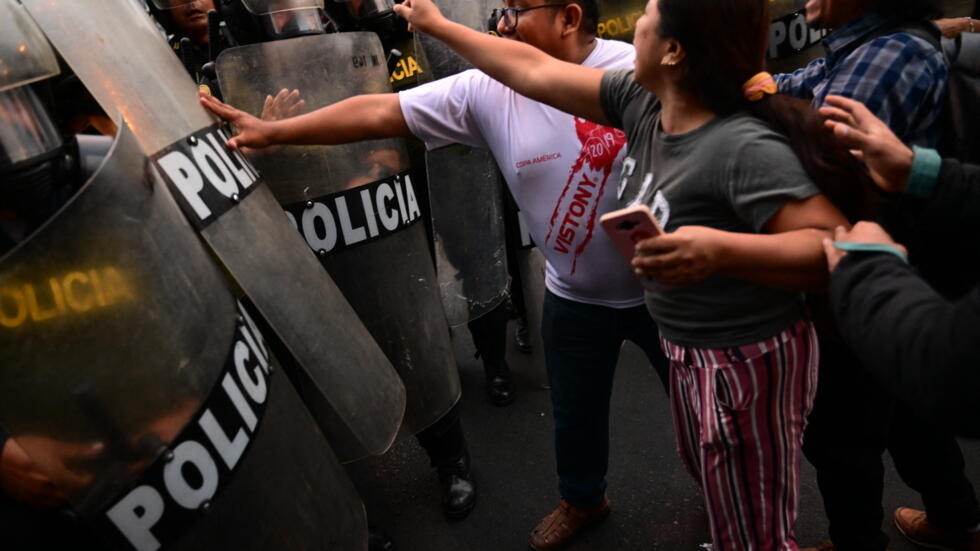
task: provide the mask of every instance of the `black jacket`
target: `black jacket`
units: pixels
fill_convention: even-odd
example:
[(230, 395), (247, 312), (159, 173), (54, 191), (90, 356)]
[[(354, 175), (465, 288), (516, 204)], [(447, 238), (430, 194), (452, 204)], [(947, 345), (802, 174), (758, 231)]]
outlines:
[[(975, 278), (972, 289), (952, 300), (941, 295), (912, 268), (893, 255), (882, 253), (850, 253), (841, 262), (831, 277), (829, 297), (842, 334), (864, 365), (908, 403), (950, 425), (959, 435), (980, 436), (980, 288)], [(980, 167), (961, 164), (955, 161), (943, 161), (939, 182), (929, 200), (901, 199), (917, 202), (919, 226), (930, 236), (956, 233), (972, 237), (972, 251), (952, 250), (939, 241), (931, 244), (949, 258), (964, 258), (963, 272), (972, 273), (971, 264), (980, 243)]]

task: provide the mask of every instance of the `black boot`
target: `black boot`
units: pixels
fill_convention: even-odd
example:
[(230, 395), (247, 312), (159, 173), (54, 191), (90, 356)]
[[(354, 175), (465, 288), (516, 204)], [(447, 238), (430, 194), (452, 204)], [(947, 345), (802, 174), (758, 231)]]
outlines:
[(420, 444), (424, 447), (437, 474), (443, 490), (442, 505), (445, 516), (451, 520), (460, 520), (466, 517), (475, 506), (477, 495), (476, 489), (470, 473), (470, 457), (459, 417), (459, 403), (438, 421), (415, 436)]
[(462, 455), (451, 462), (437, 467), (437, 471), (443, 490), (443, 496), (442, 505), (445, 516), (450, 520), (462, 520), (472, 511), (476, 504), (477, 492), (471, 476), (470, 465), (470, 457), (467, 449)]
[(369, 526), (369, 530), (368, 551), (395, 551), (395, 547), (391, 539), (382, 530)]
[(494, 406), (501, 407), (507, 406), (513, 402), (515, 398), (513, 385), (509, 369), (505, 361), (495, 369), (491, 367), (485, 361), (484, 366), (487, 382), (488, 399)]
[(514, 401), (514, 389), (509, 370), (505, 361), (507, 320), (508, 314), (507, 310), (503, 305), (468, 324), (478, 356), (482, 358), (486, 379), (488, 398), (493, 405), (500, 407), (508, 405)]
[(528, 323), (525, 317), (522, 316), (517, 319), (515, 326), (515, 338), (516, 348), (520, 353), (529, 354), (533, 351), (529, 334)]

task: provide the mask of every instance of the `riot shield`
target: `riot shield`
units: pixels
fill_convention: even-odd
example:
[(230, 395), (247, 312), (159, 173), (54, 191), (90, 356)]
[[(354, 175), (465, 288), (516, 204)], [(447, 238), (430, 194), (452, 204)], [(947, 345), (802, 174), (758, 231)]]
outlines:
[[(445, 319), (441, 310), (424, 226), (415, 177), (408, 169), (407, 154), (403, 140), (382, 140), (330, 147), (322, 146), (286, 147), (257, 152), (252, 161), (269, 176), (271, 189), (311, 248), (363, 320), (399, 372), (409, 394), (403, 430), (415, 433), (440, 418), (459, 399), (460, 389)], [(217, 72), (228, 102), (252, 113), (261, 113), (265, 96), (284, 88), (298, 90), (309, 111), (356, 94), (389, 91), (385, 62), (378, 38), (371, 33), (340, 33), (259, 44), (226, 50), (218, 59)]]
[(643, 15), (647, 1), (643, 0), (599, 0), (598, 4), (600, 16), (597, 27), (597, 34), (598, 38), (620, 40), (626, 42), (633, 42), (637, 20)]
[(23, 8), (12, 0), (0, 0), (0, 92), (15, 87), (54, 76), (60, 73), (55, 55), (43, 34)]
[(803, 66), (811, 60), (824, 55), (824, 50), (818, 46), (829, 31), (810, 28), (806, 22), (804, 6), (807, 0), (769, 0), (771, 19), (768, 58), (768, 67), (771, 72), (788, 72)]
[(146, 550), (166, 546), (177, 549), (226, 548), (244, 549), (295, 548), (366, 548), (366, 522), (362, 504), (342, 468), (257, 331), (251, 314), (235, 301), (219, 269), (160, 182), (146, 174), (147, 159), (124, 124), (108, 158), (89, 182), (50, 220), (0, 261), (0, 423), (65, 495), (79, 518), (100, 534), (113, 549)]
[(316, 8), (324, 8), (324, 0), (241, 0), (246, 9), (252, 13), (258, 15), (263, 15), (303, 9)]
[[(482, 32), (490, 31), (488, 24), (492, 9), (504, 5), (500, 0), (450, 0), (438, 2), (440, 10), (448, 19)], [(423, 34), (419, 38), (428, 60), (434, 76), (437, 79), (472, 68), (472, 65), (438, 40)]]
[[(774, 73), (790, 71), (823, 54), (823, 50), (817, 47), (828, 31), (810, 29), (806, 22), (803, 10), (807, 0), (768, 0), (772, 20), (769, 39), (769, 70)], [(599, 0), (600, 17), (597, 30), (598, 37), (632, 42), (634, 36), (637, 20), (643, 15), (647, 0)]]
[(430, 67), (426, 50), (423, 46), (424, 35), (413, 33), (392, 38), (387, 37), (384, 46), (388, 53), (389, 75), (388, 81), (395, 92), (411, 88), (433, 80), (437, 77)]
[(460, 326), (489, 312), (506, 300), (509, 278), (508, 273), (502, 198), (503, 185), (494, 157), (485, 149), (477, 149), (456, 145), (428, 152), (426, 157), (438, 279), (443, 308), (451, 326)]
[[(437, 273), (443, 306), (451, 326), (459, 326), (490, 312), (506, 299), (509, 279), (505, 241), (502, 192), (504, 183), (492, 155), (486, 149), (475, 149), (463, 146), (453, 146), (430, 151), (425, 154)], [(444, 3), (439, 7), (447, 17), (477, 30), (486, 31), (491, 6), (499, 4), (499, 0), (458, 0)], [(471, 68), (469, 64), (438, 40), (422, 35), (420, 41), (426, 54), (431, 72), (437, 79)]]
[[(388, 360), (338, 289), (323, 272), (289, 224), (261, 179), (243, 157), (224, 148), (225, 134), (198, 103), (197, 90), (147, 14), (129, 0), (25, 0), (28, 11), (107, 112), (120, 112), (166, 182), (167, 188), (232, 279), (253, 302), (301, 368), (289, 372), (311, 411), (340, 457), (347, 460), (384, 452), (395, 438), (404, 410), (404, 389)], [(92, 55), (92, 45), (99, 45), (99, 55)]]

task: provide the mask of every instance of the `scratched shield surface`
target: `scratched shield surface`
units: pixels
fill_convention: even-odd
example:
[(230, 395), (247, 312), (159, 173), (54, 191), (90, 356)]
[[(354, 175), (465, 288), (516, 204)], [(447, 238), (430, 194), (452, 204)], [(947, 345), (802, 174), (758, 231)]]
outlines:
[[(113, 549), (143, 549), (149, 539), (189, 549), (220, 541), (240, 549), (291, 548), (320, 549), (321, 542), (332, 541), (352, 549), (365, 546), (367, 529), (362, 505), (341, 466), (286, 377), (275, 374), (276, 358), (262, 355), (273, 375), (228, 375), (227, 365), (257, 370), (262, 336), (252, 332), (244, 339), (244, 317), (219, 268), (160, 181), (146, 173), (147, 159), (127, 126), (123, 125), (109, 155), (97, 172), (57, 214), (0, 260), (0, 423), (67, 498), (79, 518), (93, 526)], [(249, 395), (252, 425), (228, 406), (218, 418), (224, 437), (190, 440), (186, 436), (230, 390)], [(172, 455), (190, 447), (202, 452), (193, 461), (201, 477), (187, 475), (184, 467), (156, 485), (150, 476)], [(152, 497), (129, 510), (129, 522), (113, 522), (107, 513), (133, 492)], [(189, 493), (208, 511), (192, 510), (172, 497)], [(144, 538), (127, 539), (123, 529), (136, 523), (145, 531)], [(229, 465), (222, 462), (232, 444), (245, 446)], [(266, 508), (270, 498), (288, 495), (274, 511)], [(316, 510), (336, 521), (327, 523), (304, 512)], [(145, 510), (160, 514), (144, 518)]]
[[(415, 168), (411, 166), (404, 139), (391, 139), (360, 142), (343, 146), (289, 146), (252, 155), (253, 162), (265, 174), (276, 197), (289, 218), (392, 362), (407, 390), (407, 403), (402, 433), (415, 433), (441, 418), (459, 399), (460, 388), (445, 315), (442, 311), (432, 256), (422, 218), (426, 196)], [(228, 102), (256, 115), (263, 114), (265, 98), (281, 89), (297, 90), (304, 103), (300, 112), (308, 112), (358, 94), (391, 92), (385, 57), (377, 36), (371, 33), (338, 33), (239, 47), (224, 51), (217, 61), (218, 76)]]
[[(256, 183), (256, 189), (198, 233), (231, 277), (250, 299), (294, 361), (283, 363), (301, 384), (304, 399), (339, 455), (347, 459), (382, 453), (392, 444), (402, 420), (405, 389), (385, 355), (345, 298), (289, 224), (266, 185)], [(22, 2), (49, 40), (107, 113), (130, 125), (143, 151), (151, 156), (214, 124), (214, 120), (200, 104), (196, 87), (146, 11), (130, 0), (27, 0)], [(100, 55), (91, 55), (91, 44), (100, 44)], [(163, 188), (160, 193), (171, 193), (173, 188)]]

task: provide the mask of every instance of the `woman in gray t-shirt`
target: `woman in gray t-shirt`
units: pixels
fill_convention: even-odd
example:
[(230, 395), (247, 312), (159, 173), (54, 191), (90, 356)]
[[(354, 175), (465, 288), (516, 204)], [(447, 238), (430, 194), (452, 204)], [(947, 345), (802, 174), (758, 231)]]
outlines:
[[(619, 191), (624, 203), (648, 203), (668, 233), (639, 243), (633, 262), (636, 271), (668, 286), (648, 295), (648, 306), (661, 327), (662, 344), (671, 360), (671, 398), (681, 457), (704, 491), (715, 550), (797, 550), (793, 532), (797, 509), (800, 450), (803, 430), (816, 388), (817, 344), (812, 324), (804, 318), (801, 290), (822, 287), (827, 280), (821, 242), (835, 226), (848, 224), (841, 212), (815, 187), (787, 139), (773, 128), (795, 130), (812, 112), (800, 111), (777, 93), (771, 76), (763, 73), (768, 27), (767, 0), (650, 0), (636, 27), (636, 71), (604, 71), (561, 62), (516, 42), (498, 40), (445, 21), (430, 0), (408, 0), (396, 9), (418, 29), (439, 38), (485, 72), (524, 95), (594, 121), (626, 130), (629, 146)], [(540, 9), (522, 15), (547, 17)]]

